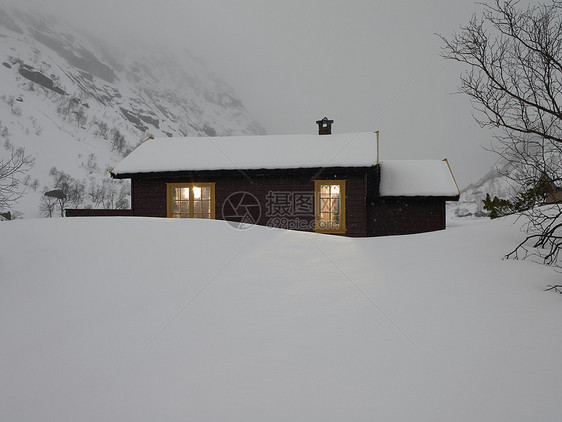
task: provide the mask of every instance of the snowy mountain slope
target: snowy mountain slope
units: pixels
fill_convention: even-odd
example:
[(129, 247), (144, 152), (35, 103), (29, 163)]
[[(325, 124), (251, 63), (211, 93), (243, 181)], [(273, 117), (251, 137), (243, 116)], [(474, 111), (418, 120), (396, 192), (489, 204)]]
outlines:
[(146, 46), (110, 46), (70, 28), (54, 19), (7, 7), (0, 2), (0, 141), (6, 147), (24, 147), (36, 160), (27, 183), (32, 185), (20, 206), (27, 216), (39, 216), (38, 201), (44, 188), (53, 188), (49, 171), (53, 166), (77, 179), (100, 183), (107, 178), (107, 168), (113, 167), (130, 149), (149, 136), (203, 136), (263, 133), (263, 129), (251, 118), (230, 88), (213, 74), (200, 62), (184, 51), (168, 51), (164, 48), (151, 50)]
[(513, 186), (513, 182), (503, 175), (499, 173), (497, 169), (501, 168), (503, 172), (510, 170), (504, 164), (498, 163), (493, 167), (481, 178), (477, 181), (469, 185), (461, 191), (460, 199), (457, 203), (451, 202), (447, 203), (447, 212), (449, 217), (454, 219), (458, 218), (487, 217), (487, 213), (483, 208), (483, 201), (488, 193), (492, 199), (495, 195), (499, 198), (508, 198), (512, 197), (515, 191)]
[(5, 420), (107, 421), (331, 421), (554, 421), (560, 418), (559, 394), (562, 389), (562, 370), (558, 362), (562, 345), (559, 329), (562, 318), (562, 296), (542, 289), (561, 278), (553, 269), (529, 262), (502, 260), (503, 254), (513, 248), (522, 235), (513, 220), (469, 221), (435, 233), (383, 238), (355, 239), (257, 227), (239, 232), (221, 221), (126, 218), (29, 220), (0, 223), (0, 334), (0, 413)]

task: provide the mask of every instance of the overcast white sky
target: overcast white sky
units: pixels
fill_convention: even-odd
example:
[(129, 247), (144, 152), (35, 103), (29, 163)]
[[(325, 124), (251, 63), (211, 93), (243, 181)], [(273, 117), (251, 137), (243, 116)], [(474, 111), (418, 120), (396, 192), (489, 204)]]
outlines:
[(160, 42), (185, 47), (204, 60), (216, 74), (232, 86), (249, 111), (271, 134), (316, 132), (315, 120), (326, 116), (334, 120), (333, 132), (381, 131), (381, 159), (423, 159), (448, 157), (461, 187), (475, 181), (494, 164), (496, 157), (482, 150), (481, 145), (488, 145), (493, 134), (479, 128), (472, 118), (469, 98), (451, 94), (456, 90), (462, 68), (439, 57), (441, 42), (434, 33), (448, 35), (481, 9), (475, 2), (464, 0), (426, 0), (422, 1), (372, 0), (150, 0), (18, 0), (47, 7), (53, 14), (72, 19), (75, 23), (117, 43), (123, 43), (127, 38)]

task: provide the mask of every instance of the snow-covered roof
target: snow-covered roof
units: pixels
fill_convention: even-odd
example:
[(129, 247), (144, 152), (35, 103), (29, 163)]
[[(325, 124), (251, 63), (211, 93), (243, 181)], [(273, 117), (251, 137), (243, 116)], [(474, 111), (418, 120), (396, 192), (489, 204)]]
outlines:
[(112, 171), (114, 175), (137, 173), (195, 170), (277, 169), (292, 168), (335, 167), (354, 167), (371, 166), (377, 164), (377, 142), (376, 133), (356, 133), (321, 135), (275, 135), (253, 136), (160, 138), (147, 140), (120, 162)]
[(450, 168), (446, 160), (385, 160), (380, 163), (381, 174), (380, 191), (380, 196), (458, 196), (460, 193)]
[[(342, 167), (368, 167), (377, 164), (377, 140), (376, 133), (356, 133), (321, 135), (283, 135), (163, 138), (151, 139), (144, 142), (119, 163), (111, 172), (115, 175), (124, 175), (140, 173), (210, 170), (288, 169), (293, 168)], [(458, 196), (459, 191), (446, 161), (436, 160), (408, 160), (398, 161), (386, 160), (381, 163), (381, 175), (380, 192), (381, 196)]]

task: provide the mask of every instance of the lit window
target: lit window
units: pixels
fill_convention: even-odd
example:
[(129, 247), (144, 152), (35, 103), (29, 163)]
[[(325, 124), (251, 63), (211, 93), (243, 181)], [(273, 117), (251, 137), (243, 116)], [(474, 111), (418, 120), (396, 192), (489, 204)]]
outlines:
[(334, 233), (343, 233), (346, 231), (345, 222), (345, 181), (341, 180), (315, 180), (315, 229), (317, 232)]
[(167, 184), (167, 216), (173, 218), (192, 218), (215, 219), (215, 204), (214, 183), (191, 183), (187, 184), (173, 183)]

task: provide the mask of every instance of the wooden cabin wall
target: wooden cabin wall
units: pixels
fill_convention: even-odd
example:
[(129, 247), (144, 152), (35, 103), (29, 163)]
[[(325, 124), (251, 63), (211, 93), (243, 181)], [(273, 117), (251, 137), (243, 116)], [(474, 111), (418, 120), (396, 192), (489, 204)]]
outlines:
[[(346, 236), (359, 237), (366, 236), (366, 181), (365, 170), (361, 169), (300, 169), (288, 171), (279, 170), (200, 172), (183, 174), (137, 175), (131, 180), (132, 200), (132, 207), (135, 216), (160, 217), (167, 217), (166, 183), (182, 183), (215, 182), (215, 219), (224, 219), (222, 209), (225, 202), (230, 195), (236, 192), (248, 192), (256, 197), (261, 206), (261, 216), (257, 224), (268, 225), (273, 217), (267, 215), (267, 196), (269, 192), (303, 192), (314, 193), (314, 180), (346, 180)], [(291, 227), (282, 227), (311, 232), (314, 224), (314, 213), (296, 216), (299, 220), (299, 225)], [(291, 220), (289, 215), (286, 220)]]
[(445, 229), (446, 223), (445, 198), (419, 197), (380, 197), (375, 199), (370, 199), (367, 204), (367, 213), (369, 216), (366, 229), (368, 236), (380, 236), (410, 234), (426, 232)]

